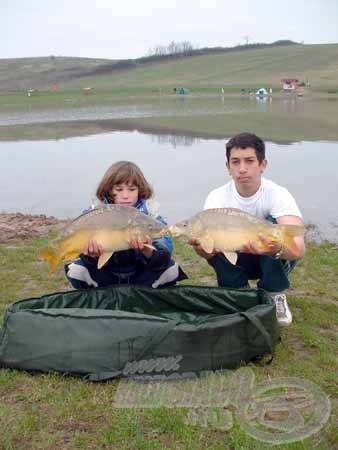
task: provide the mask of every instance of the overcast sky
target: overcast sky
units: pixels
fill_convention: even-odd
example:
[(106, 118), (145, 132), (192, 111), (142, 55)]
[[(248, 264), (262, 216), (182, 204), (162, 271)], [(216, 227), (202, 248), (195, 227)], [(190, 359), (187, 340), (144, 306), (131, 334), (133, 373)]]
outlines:
[(173, 40), (177, 42), (188, 40), (195, 46), (232, 46), (249, 42), (271, 42), (282, 39), (290, 39), (307, 43), (338, 43), (338, 0), (298, 0), (292, 1), (259, 0), (89, 0), (0, 0), (1, 25), (0, 30), (0, 58), (40, 56), (77, 56), (115, 59), (134, 58), (146, 55), (149, 49), (159, 45), (167, 45)]

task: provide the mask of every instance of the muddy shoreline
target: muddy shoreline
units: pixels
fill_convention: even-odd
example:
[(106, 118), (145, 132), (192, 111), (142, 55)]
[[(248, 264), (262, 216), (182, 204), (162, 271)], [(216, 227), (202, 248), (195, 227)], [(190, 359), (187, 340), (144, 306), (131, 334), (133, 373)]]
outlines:
[(52, 216), (40, 215), (24, 214), (17, 212), (19, 213), (0, 213), (0, 243), (7, 242), (13, 240), (25, 240), (46, 235), (50, 231), (55, 228), (61, 227), (65, 224), (65, 220), (60, 220)]

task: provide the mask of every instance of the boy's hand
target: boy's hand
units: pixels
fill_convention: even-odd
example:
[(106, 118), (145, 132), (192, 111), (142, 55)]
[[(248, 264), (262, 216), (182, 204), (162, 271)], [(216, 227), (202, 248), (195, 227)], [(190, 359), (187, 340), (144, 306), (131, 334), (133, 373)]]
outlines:
[(263, 234), (259, 233), (258, 237), (259, 239), (259, 243), (250, 240), (247, 244), (242, 247), (240, 251), (243, 253), (272, 256), (276, 255), (281, 249), (281, 244), (276, 243), (275, 241), (270, 238), (263, 235)]
[(100, 246), (96, 240), (89, 240), (85, 247), (84, 248), (82, 253), (93, 258), (98, 258), (103, 252), (103, 248), (101, 245)]
[(219, 252), (215, 249), (210, 253), (206, 252), (201, 246), (199, 241), (196, 239), (190, 239), (189, 241), (188, 239), (188, 244), (190, 244), (194, 249), (197, 254), (207, 260), (211, 259), (214, 256)]

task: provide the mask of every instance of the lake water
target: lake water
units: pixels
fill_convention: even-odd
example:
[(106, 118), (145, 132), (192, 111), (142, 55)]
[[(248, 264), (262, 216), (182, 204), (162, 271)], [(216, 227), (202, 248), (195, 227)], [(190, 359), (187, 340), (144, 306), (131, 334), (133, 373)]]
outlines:
[(81, 106), (74, 104), (75, 100), (71, 97), (57, 107), (47, 108), (34, 103), (28, 103), (25, 109), (16, 110), (6, 109), (6, 105), (1, 105), (0, 114), (0, 126), (41, 123), (49, 123), (82, 120), (137, 119), (137, 118), (186, 116), (227, 115), (248, 113), (290, 115), (297, 117), (303, 117), (305, 111), (314, 110), (319, 110), (323, 117), (332, 113), (332, 105), (334, 113), (338, 111), (337, 101), (317, 101), (289, 96), (282, 98), (259, 98), (246, 96), (231, 98), (221, 96), (206, 98), (184, 96), (160, 97), (155, 97), (129, 100), (119, 99), (110, 100), (107, 105), (101, 105), (85, 104)]
[(72, 97), (59, 108), (54, 107), (50, 109), (46, 108), (40, 109), (33, 104), (28, 104), (26, 109), (15, 111), (0, 111), (0, 126), (5, 125), (10, 125), (42, 123), (72, 121), (77, 120), (99, 120), (137, 118), (152, 117), (168, 117), (177, 115), (184, 116), (196, 116), (208, 114), (217, 114), (265, 111), (272, 109), (290, 109), (290, 105), (294, 108), (303, 108), (302, 102), (295, 99), (287, 99), (286, 103), (280, 101), (272, 103), (267, 99), (250, 99), (246, 98), (233, 99), (225, 101), (224, 97), (213, 99), (188, 98), (180, 95), (180, 97), (167, 98), (155, 97), (148, 101), (144, 99), (130, 103), (126, 103), (121, 100), (117, 103), (113, 102), (108, 105), (91, 105), (79, 107), (72, 107)]
[[(61, 218), (77, 216), (82, 210), (88, 206), (98, 183), (108, 166), (118, 160), (131, 160), (140, 165), (146, 176), (151, 182), (161, 206), (160, 210), (170, 223), (189, 216), (202, 209), (205, 198), (210, 190), (227, 182), (229, 178), (225, 170), (225, 155), (224, 140), (211, 140), (165, 135), (154, 135), (135, 132), (114, 132), (92, 136), (52, 141), (32, 141), (0, 142), (1, 173), (0, 182), (0, 210), (8, 212), (19, 212), (52, 215)], [(269, 163), (265, 176), (288, 188), (297, 200), (306, 221), (317, 225), (325, 238), (338, 241), (338, 210), (336, 197), (338, 190), (338, 143), (320, 142), (302, 142), (285, 145), (267, 142), (267, 156)]]

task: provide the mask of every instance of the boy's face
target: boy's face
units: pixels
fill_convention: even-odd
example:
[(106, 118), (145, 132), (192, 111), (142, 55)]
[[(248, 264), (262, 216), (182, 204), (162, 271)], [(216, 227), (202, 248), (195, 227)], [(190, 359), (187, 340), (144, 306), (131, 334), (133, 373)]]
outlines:
[(137, 204), (138, 200), (139, 191), (138, 187), (131, 183), (124, 183), (118, 184), (113, 186), (112, 190), (110, 192), (110, 196), (113, 200), (115, 204), (129, 206), (134, 206)]
[(267, 160), (264, 160), (260, 163), (256, 155), (255, 149), (250, 147), (243, 149), (235, 147), (231, 149), (229, 161), (226, 164), (229, 173), (232, 177), (237, 187), (241, 190), (241, 188), (245, 189), (246, 191), (251, 189), (256, 190), (260, 185), (261, 177), (267, 166)]

